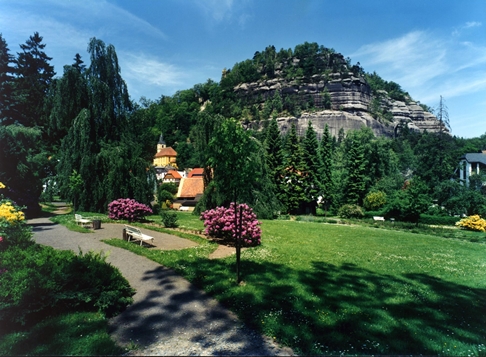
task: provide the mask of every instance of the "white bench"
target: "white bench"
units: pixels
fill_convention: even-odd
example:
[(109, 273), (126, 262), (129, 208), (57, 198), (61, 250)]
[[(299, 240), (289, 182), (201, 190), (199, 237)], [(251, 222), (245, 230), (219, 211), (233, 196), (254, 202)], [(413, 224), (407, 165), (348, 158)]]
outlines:
[(376, 221), (385, 221), (385, 218), (381, 216), (373, 216), (373, 220)]
[(128, 242), (132, 239), (135, 241), (139, 240), (140, 242), (140, 246), (142, 246), (144, 241), (151, 241), (153, 246), (153, 243), (154, 237), (152, 237), (142, 233), (138, 228), (132, 226), (126, 225), (125, 226), (125, 230)]
[(75, 220), (76, 224), (84, 226), (91, 223), (92, 221), (89, 219), (84, 218), (80, 215), (79, 214), (75, 214)]

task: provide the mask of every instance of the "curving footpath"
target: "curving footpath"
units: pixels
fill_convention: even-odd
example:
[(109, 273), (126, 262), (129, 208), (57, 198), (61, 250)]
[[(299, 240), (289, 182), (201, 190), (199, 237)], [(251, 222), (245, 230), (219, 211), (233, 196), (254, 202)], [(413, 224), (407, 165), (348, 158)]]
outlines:
[[(40, 244), (51, 246), (57, 249), (79, 251), (104, 251), (108, 256), (107, 261), (118, 268), (136, 291), (133, 304), (122, 313), (109, 321), (110, 333), (115, 340), (122, 345), (137, 346), (127, 355), (273, 355), (293, 355), (292, 349), (280, 347), (271, 340), (244, 326), (233, 313), (224, 308), (221, 304), (191, 284), (173, 271), (145, 258), (120, 248), (110, 246), (103, 243), (101, 239), (121, 237), (123, 225), (103, 223), (101, 228), (93, 233), (80, 233), (69, 231), (66, 227), (52, 222), (46, 217), (28, 220), (33, 229), (35, 241)], [(158, 249), (181, 249), (194, 246), (194, 242), (174, 236), (151, 231)]]

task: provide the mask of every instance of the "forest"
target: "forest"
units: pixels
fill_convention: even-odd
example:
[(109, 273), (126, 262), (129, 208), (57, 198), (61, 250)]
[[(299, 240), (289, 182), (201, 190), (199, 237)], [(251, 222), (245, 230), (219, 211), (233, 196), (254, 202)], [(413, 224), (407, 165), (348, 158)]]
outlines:
[[(278, 51), (272, 46), (222, 72), (220, 83), (210, 80), (154, 101), (143, 98), (136, 102), (129, 96), (114, 46), (95, 38), (89, 39), (87, 64), (79, 54), (73, 54), (73, 63), (64, 66), (63, 73), (55, 73), (42, 36), (36, 32), (27, 39), (16, 56), (10, 53), (7, 41), (0, 35), (0, 179), (8, 188), (10, 197), (31, 216), (40, 211), (39, 202), (51, 200), (55, 195), (73, 201), (78, 209), (93, 212), (106, 212), (108, 203), (119, 198), (132, 198), (147, 205), (153, 201), (156, 181), (152, 160), (159, 136), (162, 132), (166, 143), (177, 151), (177, 164), (180, 169), (198, 167), (205, 168), (205, 193), (198, 205), (198, 212), (235, 201), (248, 203), (261, 218), (274, 218), (281, 214), (337, 214), (360, 215), (364, 210), (415, 223), (422, 214), (445, 216), (486, 214), (486, 173), (472, 176), (468, 186), (458, 178), (459, 159), (466, 153), (475, 153), (486, 149), (486, 133), (476, 138), (466, 139), (453, 136), (443, 130), (433, 133), (410, 130), (405, 126), (395, 138), (376, 137), (369, 128), (339, 133), (336, 137), (330, 135), (327, 127), (320, 139), (311, 124), (303, 136), (299, 138), (294, 126), (284, 135), (279, 130), (276, 118), (287, 115), (299, 116), (303, 112), (330, 107), (330, 99), (324, 91), (320, 103), (279, 93), (267, 98), (243, 98), (236, 95), (234, 89), (238, 84), (281, 76), (290, 80), (338, 72), (345, 76), (351, 74), (364, 78), (374, 94), (383, 89), (394, 99), (406, 101), (409, 96), (397, 83), (385, 81), (377, 73), (366, 73), (359, 63), (354, 65), (335, 50), (307, 42), (292, 49)], [(374, 113), (385, 121), (388, 114), (376, 107)], [(436, 111), (447, 115), (447, 108), (441, 105)], [(257, 130), (247, 123), (259, 123)], [(434, 109), (422, 104), (429, 111)]]

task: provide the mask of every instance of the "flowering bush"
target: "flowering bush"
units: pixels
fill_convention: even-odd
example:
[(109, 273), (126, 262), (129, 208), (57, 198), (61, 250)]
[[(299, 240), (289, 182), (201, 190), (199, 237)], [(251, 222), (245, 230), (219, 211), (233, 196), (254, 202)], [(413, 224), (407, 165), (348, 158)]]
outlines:
[[(229, 208), (221, 207), (205, 211), (201, 213), (200, 219), (204, 221), (205, 232), (208, 236), (232, 240), (236, 240), (238, 233), (235, 223), (235, 206), (233, 202)], [(260, 224), (252, 210), (247, 204), (239, 204), (237, 207), (238, 222), (240, 217), (240, 207), (242, 208), (241, 237), (241, 243), (245, 246), (255, 246), (261, 244), (261, 231)]]
[(478, 215), (474, 215), (464, 218), (457, 222), (456, 223), (455, 225), (468, 230), (478, 231), (482, 232), (486, 232), (486, 220), (482, 218)]
[(25, 221), (25, 217), (24, 213), (9, 200), (5, 200), (0, 201), (0, 220), (6, 222), (11, 225), (21, 222)]
[(140, 203), (133, 199), (124, 198), (120, 198), (111, 202), (108, 207), (109, 218), (116, 220), (125, 219), (129, 221), (142, 220), (145, 216), (153, 213), (151, 208), (144, 204)]
[[(10, 199), (5, 197), (0, 191), (0, 234), (4, 243), (0, 248), (0, 252), (12, 245), (17, 245), (23, 247), (30, 245), (32, 242), (31, 228), (25, 222), (25, 216), (20, 207), (19, 207)], [(2, 183), (0, 181), (0, 190), (5, 189), (7, 187)]]

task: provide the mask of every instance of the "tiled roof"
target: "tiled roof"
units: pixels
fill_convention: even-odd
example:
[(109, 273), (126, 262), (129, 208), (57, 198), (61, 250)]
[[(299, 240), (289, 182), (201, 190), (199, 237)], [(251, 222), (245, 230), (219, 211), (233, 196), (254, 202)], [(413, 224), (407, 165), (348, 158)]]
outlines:
[(177, 152), (171, 147), (165, 147), (167, 148), (163, 148), (153, 157), (157, 158), (160, 157), (164, 157), (177, 156)]
[(177, 179), (181, 179), (182, 177), (179, 173), (178, 171), (174, 170), (169, 170), (166, 174), (164, 178), (165, 179), (172, 178)]
[(192, 198), (196, 197), (196, 195), (204, 193), (204, 183), (202, 177), (194, 177), (192, 178), (182, 178), (179, 185), (177, 196), (179, 198)]
[(190, 178), (192, 177), (203, 176), (204, 170), (203, 168), (195, 168), (189, 172), (188, 177)]

